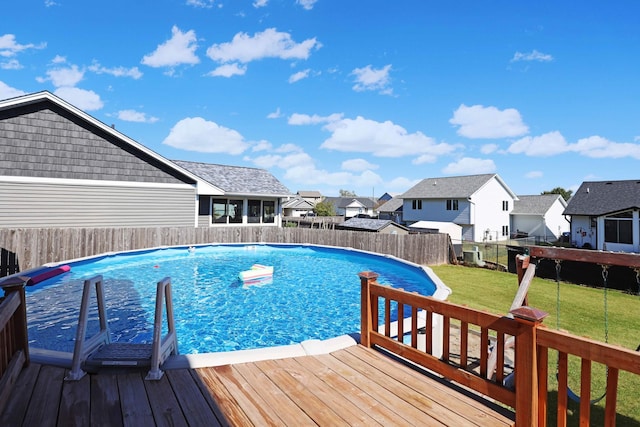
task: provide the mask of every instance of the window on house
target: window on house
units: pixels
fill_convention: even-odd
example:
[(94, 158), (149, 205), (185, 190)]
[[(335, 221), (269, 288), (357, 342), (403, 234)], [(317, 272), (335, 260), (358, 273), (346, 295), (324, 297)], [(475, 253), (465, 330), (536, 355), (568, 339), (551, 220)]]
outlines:
[(227, 223), (227, 203), (226, 199), (213, 199), (212, 207), (213, 209), (212, 219), (213, 223)]
[(264, 201), (263, 204), (263, 223), (274, 223), (275, 221), (275, 202), (273, 201)]
[(211, 211), (210, 209), (211, 207), (211, 197), (209, 196), (200, 196), (199, 199), (199, 216), (206, 216), (210, 215)]
[(509, 226), (507, 225), (503, 225), (502, 228), (502, 236), (509, 236)]
[(509, 209), (509, 202), (507, 201), (502, 201), (502, 210), (504, 211), (508, 211)]
[(412, 202), (412, 206), (413, 210), (421, 210), (422, 208), (422, 200), (413, 200)]
[(228, 211), (229, 223), (243, 223), (243, 200), (229, 200), (228, 207)]
[(248, 200), (248, 223), (260, 223), (261, 217), (261, 200)]
[(606, 217), (604, 222), (605, 230), (605, 242), (615, 243), (632, 244), (633, 242), (633, 223), (632, 219), (633, 215), (631, 211), (630, 211)]
[(453, 210), (457, 211), (458, 209), (458, 200), (452, 199), (450, 199), (446, 201), (446, 210)]

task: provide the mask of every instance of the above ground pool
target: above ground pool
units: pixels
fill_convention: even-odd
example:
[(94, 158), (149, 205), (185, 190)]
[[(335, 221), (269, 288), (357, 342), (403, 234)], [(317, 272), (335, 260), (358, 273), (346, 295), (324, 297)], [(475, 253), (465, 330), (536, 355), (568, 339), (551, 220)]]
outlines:
[[(360, 271), (373, 271), (379, 274), (378, 282), (425, 295), (441, 294), (443, 300), (450, 292), (429, 269), (391, 257), (353, 250), (322, 246), (253, 244), (249, 245), (211, 245), (192, 247), (173, 247), (103, 256), (65, 263), (71, 270), (27, 288), (28, 333), (31, 347), (68, 352), (73, 350), (84, 280), (99, 274), (103, 275), (107, 316), (113, 342), (149, 343), (152, 338), (156, 283), (168, 275), (171, 279), (174, 311), (179, 353), (186, 354), (219, 352), (287, 345), (311, 339), (326, 339), (360, 331)], [(239, 279), (239, 273), (250, 269), (255, 263), (274, 268), (272, 277), (246, 283)], [(88, 336), (98, 330), (97, 310), (92, 303)]]

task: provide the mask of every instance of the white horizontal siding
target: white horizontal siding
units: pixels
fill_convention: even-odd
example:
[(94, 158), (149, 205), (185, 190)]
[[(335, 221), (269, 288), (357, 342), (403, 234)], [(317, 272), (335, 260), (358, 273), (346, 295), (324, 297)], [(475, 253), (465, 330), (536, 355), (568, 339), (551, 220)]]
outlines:
[(0, 180), (0, 227), (19, 227), (23, 228), (40, 227), (136, 227), (159, 226), (194, 226), (196, 203), (196, 189), (191, 185), (177, 186), (131, 186), (131, 182), (121, 186), (114, 185), (106, 186), (98, 184), (94, 185), (85, 182), (83, 185), (57, 183), (31, 182), (26, 183), (12, 182), (4, 182)]

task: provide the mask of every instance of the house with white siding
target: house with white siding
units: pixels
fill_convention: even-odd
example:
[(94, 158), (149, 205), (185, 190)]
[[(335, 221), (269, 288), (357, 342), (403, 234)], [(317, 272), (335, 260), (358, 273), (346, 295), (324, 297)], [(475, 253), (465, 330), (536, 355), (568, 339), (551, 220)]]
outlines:
[[(277, 194), (265, 192), (251, 193), (254, 187), (243, 189), (239, 186), (229, 186), (228, 182), (204, 178), (156, 153), (49, 92), (45, 91), (0, 101), (0, 227), (8, 228), (65, 227), (170, 227), (203, 225), (200, 213), (212, 208), (213, 200), (242, 200), (243, 224), (258, 220), (268, 224), (279, 225), (280, 206), (278, 198), (284, 190), (278, 189)], [(230, 176), (242, 178), (245, 183), (253, 176), (263, 180), (268, 172), (252, 170), (245, 175), (239, 172)]]
[(569, 220), (563, 213), (568, 204), (560, 194), (544, 194), (542, 195), (519, 195), (511, 212), (511, 233), (513, 237), (522, 236), (533, 237), (537, 240), (546, 241), (554, 241), (560, 238), (563, 233), (569, 231)]
[(568, 202), (564, 214), (570, 217), (570, 238), (572, 245), (579, 248), (605, 250), (618, 252), (640, 252), (640, 180), (620, 180), (616, 181), (584, 181)]
[(463, 176), (428, 178), (421, 181), (399, 197), (403, 200), (402, 212), (404, 223), (409, 226), (419, 221), (429, 221), (450, 222), (460, 225), (462, 229), (463, 240), (479, 242), (484, 241), (498, 241), (510, 239), (510, 215), (518, 198), (515, 194), (497, 174)]

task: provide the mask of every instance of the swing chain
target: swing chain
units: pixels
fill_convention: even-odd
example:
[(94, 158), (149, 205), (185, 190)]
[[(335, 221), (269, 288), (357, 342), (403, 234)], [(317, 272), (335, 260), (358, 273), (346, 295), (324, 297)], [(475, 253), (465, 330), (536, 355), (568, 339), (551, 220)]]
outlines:
[(556, 329), (559, 330), (560, 328), (560, 275), (562, 259), (555, 259), (556, 281), (556, 293), (557, 297), (556, 306)]
[(608, 327), (608, 304), (607, 291), (608, 285), (609, 265), (602, 264), (602, 275), (604, 287), (604, 313), (605, 335), (605, 343), (608, 343), (609, 328)]

